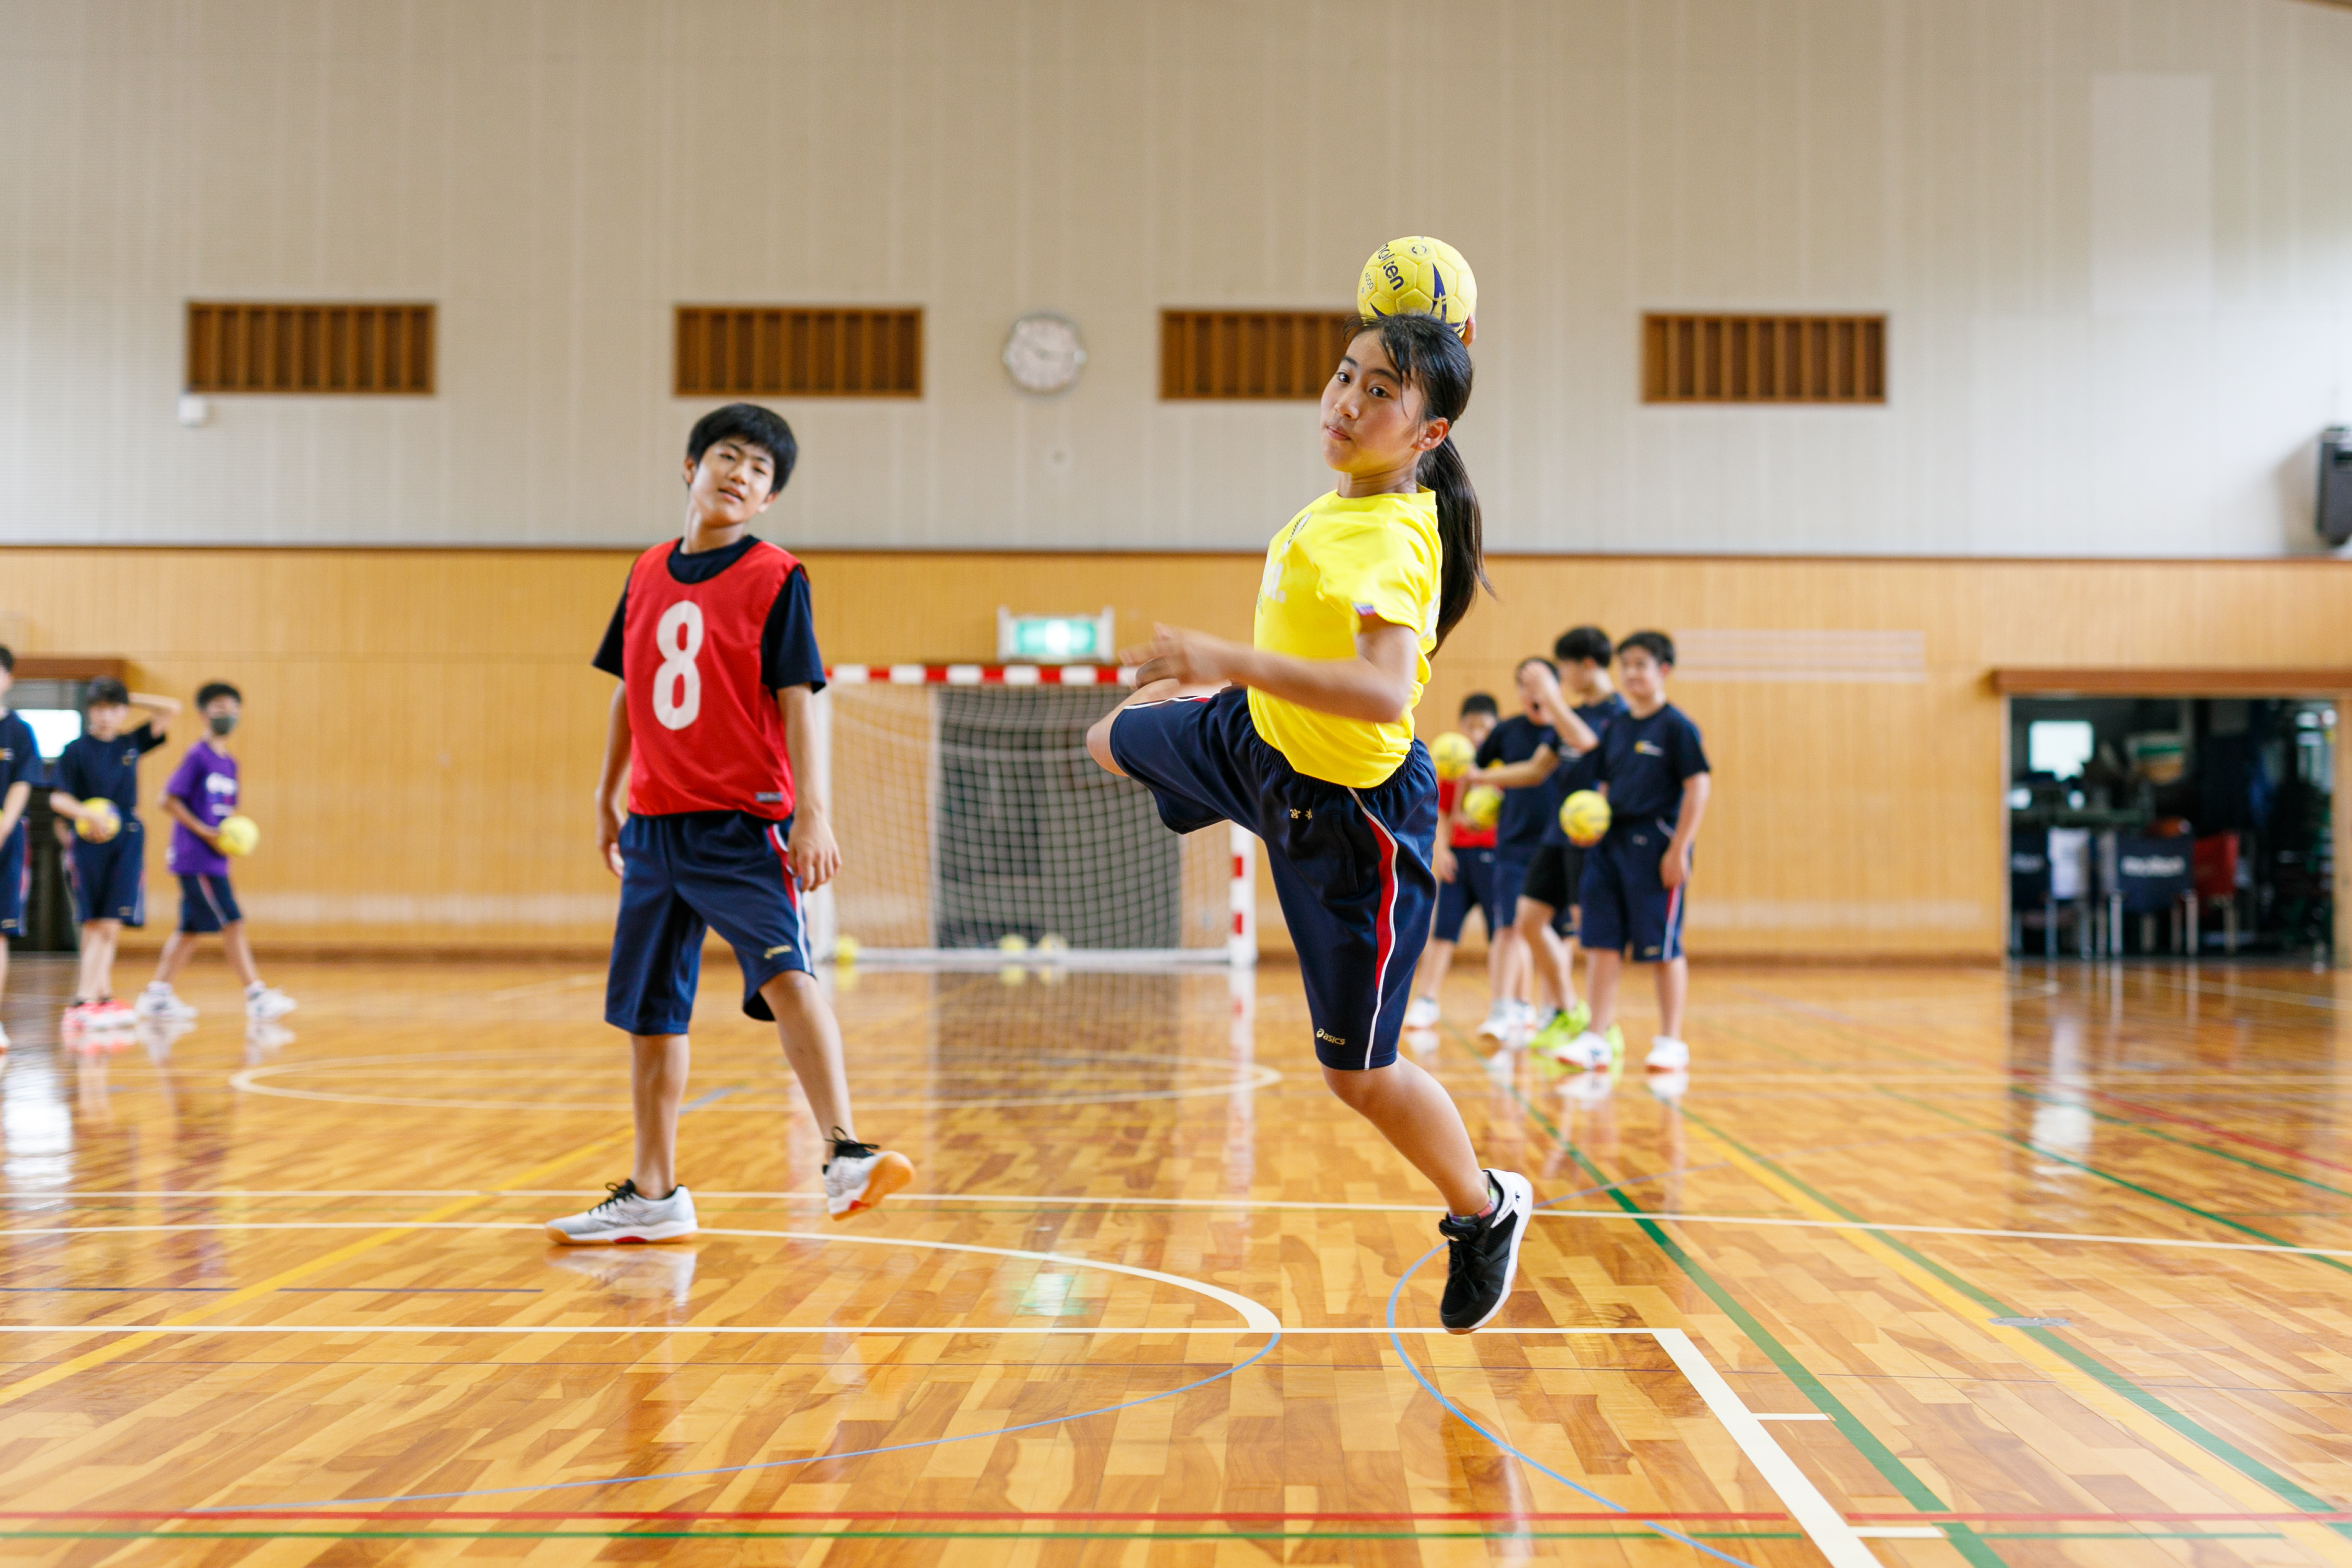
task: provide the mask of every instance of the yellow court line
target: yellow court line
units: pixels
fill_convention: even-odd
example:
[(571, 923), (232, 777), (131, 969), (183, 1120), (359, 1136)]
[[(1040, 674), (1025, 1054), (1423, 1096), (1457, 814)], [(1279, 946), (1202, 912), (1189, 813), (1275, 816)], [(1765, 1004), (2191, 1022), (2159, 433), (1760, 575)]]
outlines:
[[(2023, 1331), (1984, 1323), (1983, 1308), (1869, 1232), (1851, 1232), (1855, 1247), (1874, 1256), (1924, 1295), (1936, 1301), (1984, 1338), (2035, 1366), (2113, 1424), (2133, 1434), (2182, 1468), (2252, 1511), (2275, 1513), (2281, 1500), (2140, 1407), (2119, 1395)], [(1793, 1206), (1822, 1218), (1843, 1219), (1835, 1211), (1704, 1128), (1693, 1128), (1723, 1150), (1727, 1162)], [(2318, 1560), (2352, 1568), (2352, 1540), (2319, 1523), (2280, 1522), (2277, 1528)]]
[[(410, 1221), (393, 1226), (205, 1303), (130, 1337), (115, 1340), (0, 1388), (0, 1405), (37, 1392), (73, 1375), (113, 1361), (162, 1339), (162, 1331), (197, 1325), (220, 1312), (262, 1296), (424, 1227), (490, 1202), (494, 1197), (634, 1137), (633, 1131), (606, 1135), (524, 1171), (501, 1184), (439, 1206)], [(65, 1329), (60, 1332), (104, 1332), (104, 1329), (84, 1330)]]

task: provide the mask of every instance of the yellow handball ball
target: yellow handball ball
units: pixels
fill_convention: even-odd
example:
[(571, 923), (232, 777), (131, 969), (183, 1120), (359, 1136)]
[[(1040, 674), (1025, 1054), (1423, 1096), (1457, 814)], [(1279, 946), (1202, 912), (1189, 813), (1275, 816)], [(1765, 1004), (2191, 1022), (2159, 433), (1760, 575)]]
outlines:
[(1591, 847), (1606, 835), (1612, 821), (1612, 811), (1606, 798), (1592, 790), (1579, 790), (1569, 795), (1562, 803), (1559, 816), (1560, 826), (1571, 843), (1580, 847)]
[(215, 830), (223, 854), (236, 857), (250, 856), (257, 846), (260, 837), (257, 826), (251, 818), (242, 815), (233, 815), (223, 821)]
[(1361, 272), (1357, 300), (1359, 314), (1370, 318), (1410, 314), (1433, 315), (1459, 333), (1476, 310), (1476, 284), (1470, 268), (1459, 252), (1444, 241), (1422, 235), (1390, 240), (1372, 254)]
[(1020, 954), (1030, 951), (1030, 942), (1021, 934), (1009, 932), (1000, 936), (995, 944), (999, 952), (1010, 954)]
[(1483, 829), (1493, 827), (1498, 820), (1503, 800), (1502, 791), (1491, 785), (1477, 785), (1469, 790), (1464, 797), (1461, 809), (1464, 816), (1475, 828)]
[(842, 965), (854, 965), (860, 952), (860, 945), (856, 938), (846, 933), (836, 936), (834, 951), (834, 957), (836, 963)]
[(103, 797), (94, 797), (79, 802), (86, 815), (75, 821), (75, 829), (79, 837), (93, 843), (105, 843), (114, 838), (121, 830), (121, 821), (120, 813), (113, 802)]
[(1466, 736), (1457, 732), (1444, 732), (1433, 738), (1428, 745), (1436, 776), (1442, 780), (1455, 780), (1466, 775), (1475, 763), (1475, 749)]

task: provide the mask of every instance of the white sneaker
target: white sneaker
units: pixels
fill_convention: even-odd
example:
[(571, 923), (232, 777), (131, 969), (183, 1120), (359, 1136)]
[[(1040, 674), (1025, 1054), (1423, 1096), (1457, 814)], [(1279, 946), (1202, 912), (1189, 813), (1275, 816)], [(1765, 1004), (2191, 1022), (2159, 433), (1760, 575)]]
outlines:
[(1654, 1036), (1645, 1059), (1645, 1067), (1652, 1072), (1675, 1072), (1687, 1069), (1690, 1060), (1689, 1047), (1683, 1041), (1673, 1037)]
[(265, 987), (257, 990), (249, 990), (247, 998), (247, 1012), (249, 1023), (269, 1023), (295, 1010), (299, 1004), (294, 999), (276, 988)]
[(142, 1022), (192, 1023), (198, 1016), (199, 1011), (178, 997), (173, 988), (168, 984), (151, 984), (142, 993), (133, 1009)]
[(1557, 1058), (1567, 1065), (1588, 1070), (1607, 1068), (1614, 1063), (1615, 1050), (1605, 1036), (1588, 1029), (1560, 1048)]
[(551, 1239), (570, 1245), (611, 1245), (669, 1241), (694, 1235), (698, 1226), (689, 1190), (681, 1184), (662, 1199), (648, 1198), (638, 1192), (632, 1179), (606, 1185), (611, 1196), (584, 1212), (546, 1222), (545, 1228)]
[(1402, 1027), (1411, 1030), (1424, 1030), (1435, 1028), (1441, 1021), (1440, 1005), (1434, 997), (1416, 994), (1412, 998), (1404, 1015)]
[(839, 1127), (834, 1130), (833, 1157), (822, 1170), (828, 1215), (836, 1219), (877, 1206), (892, 1193), (901, 1189), (913, 1179), (914, 1168), (903, 1154), (843, 1138)]
[(1513, 1002), (1507, 998), (1496, 1001), (1491, 1006), (1488, 1014), (1476, 1031), (1477, 1037), (1493, 1039), (1498, 1043), (1507, 1042), (1512, 1035), (1516, 1021)]

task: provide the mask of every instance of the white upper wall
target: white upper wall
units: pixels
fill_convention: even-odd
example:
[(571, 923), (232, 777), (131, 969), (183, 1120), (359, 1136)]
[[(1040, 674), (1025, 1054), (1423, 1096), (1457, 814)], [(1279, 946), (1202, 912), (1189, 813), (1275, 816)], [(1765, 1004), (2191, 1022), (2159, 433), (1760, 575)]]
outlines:
[[(1364, 255), (1392, 234), (1434, 232), (1462, 247), (1479, 273), (1479, 390), (1460, 433), (1498, 550), (2258, 555), (2310, 549), (2315, 435), (2352, 410), (2352, 12), (2292, 0), (0, 0), (0, 541), (629, 543), (675, 527), (681, 438), (703, 404), (668, 395), (670, 310), (676, 302), (916, 302), (926, 309), (926, 395), (920, 402), (782, 401), (805, 457), (767, 532), (829, 546), (1253, 548), (1324, 485), (1308, 405), (1175, 405), (1157, 400), (1157, 310), (1165, 305), (1343, 306)], [(187, 299), (429, 299), (440, 304), (438, 395), (429, 399), (222, 397), (207, 427), (176, 423)], [(1637, 402), (1638, 313), (1682, 308), (1887, 311), (1891, 400), (1883, 409), (1654, 408)], [(1044, 308), (1078, 321), (1092, 358), (1073, 394), (1039, 401), (1013, 389), (996, 358), (1012, 319)]]

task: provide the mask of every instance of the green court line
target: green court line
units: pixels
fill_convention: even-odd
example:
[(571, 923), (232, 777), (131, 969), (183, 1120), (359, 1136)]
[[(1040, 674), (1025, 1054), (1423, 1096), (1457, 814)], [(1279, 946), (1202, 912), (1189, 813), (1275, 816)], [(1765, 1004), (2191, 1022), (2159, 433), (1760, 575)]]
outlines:
[[(1617, 1185), (1607, 1185), (1606, 1195), (1622, 1211), (1639, 1217), (1638, 1227), (1819, 1409), (1830, 1415), (1837, 1429), (1917, 1511), (1941, 1513), (1952, 1511), (1948, 1504), (1931, 1489), (1738, 1300)], [(1609, 1184), (1612, 1179), (1539, 1109), (1526, 1099), (1514, 1080), (1509, 1090), (1523, 1110), (1598, 1184)], [(2001, 1559), (1986, 1544), (1980, 1535), (1964, 1524), (1946, 1524), (1946, 1540), (1975, 1568), (2005, 1568)]]
[(2084, 1110), (2099, 1121), (2128, 1128), (2141, 1134), (2193, 1150), (2294, 1183), (2351, 1199), (2352, 1192), (2215, 1146), (2174, 1134), (2145, 1121), (2104, 1110), (2016, 1084), (2011, 1093), (2039, 1102)]
[[(2177, 1198), (2130, 1179), (2099, 1168), (1997, 1127), (1990, 1127), (1893, 1089), (1881, 1088), (1879, 1093), (1980, 1133), (2004, 1141), (2042, 1157), (2064, 1163), (2095, 1177), (2216, 1225), (2222, 1226), (2268, 1244), (2294, 1249), (2300, 1245)], [(2302, 1252), (2301, 1256), (2342, 1272), (2352, 1273), (2352, 1262)]]
[[(2117, 1395), (2123, 1397), (2300, 1510), (2317, 1513), (2339, 1512), (2339, 1505), (2328, 1503), (2048, 1329), (2024, 1326), (2014, 1331), (2027, 1334)], [(1982, 1306), (1993, 1316), (2024, 1315), (1890, 1233), (1875, 1232), (1874, 1238)], [(1767, 1168), (1832, 1211), (1860, 1225), (1863, 1217), (1792, 1174), (1773, 1159), (1749, 1149), (1730, 1135), (1686, 1110), (1682, 1113), (1692, 1122)], [(1965, 1119), (1884, 1089), (1882, 1092), (1963, 1125), (1973, 1125)], [(2335, 1521), (2326, 1527), (2352, 1539), (2352, 1525)], [(1977, 1131), (2010, 1137), (1995, 1130), (1976, 1127)]]

